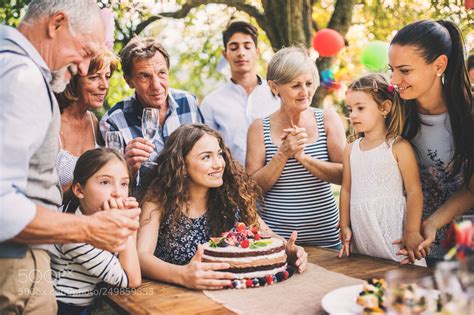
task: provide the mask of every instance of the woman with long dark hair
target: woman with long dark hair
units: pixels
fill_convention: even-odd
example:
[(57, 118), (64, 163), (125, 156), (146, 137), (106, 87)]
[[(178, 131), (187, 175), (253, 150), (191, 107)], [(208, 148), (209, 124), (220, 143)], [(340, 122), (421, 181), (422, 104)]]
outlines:
[(433, 245), (428, 261), (429, 265), (443, 256), (444, 251), (439, 242), (445, 238), (448, 225), (454, 217), (472, 211), (474, 206), (474, 181), (473, 177), (474, 163), (474, 145), (473, 102), (467, 70), (465, 65), (462, 35), (454, 23), (447, 21), (436, 21), (424, 20), (407, 25), (396, 34), (391, 43), (389, 53), (389, 64), (393, 72), (392, 83), (397, 86), (407, 112), (404, 135), (413, 145), (417, 154), (424, 197), (422, 233), (424, 240), (419, 247)]

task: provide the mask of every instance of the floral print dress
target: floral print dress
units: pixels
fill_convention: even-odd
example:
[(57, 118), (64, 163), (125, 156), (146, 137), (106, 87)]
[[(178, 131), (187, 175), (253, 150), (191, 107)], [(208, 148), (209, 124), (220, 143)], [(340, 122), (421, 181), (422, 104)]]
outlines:
[(192, 259), (195, 254), (198, 245), (208, 242), (210, 236), (207, 213), (198, 218), (189, 218), (185, 216), (181, 216), (181, 218), (177, 223), (175, 228), (171, 226), (172, 215), (168, 215), (160, 226), (160, 228), (158, 240), (154, 255), (166, 262), (178, 265), (185, 265)]
[[(417, 156), (424, 198), (423, 213), (422, 218), (424, 221), (464, 185), (462, 169), (451, 177), (451, 167), (450, 163), (454, 152), (454, 142), (448, 112), (436, 115), (429, 115), (419, 114), (422, 123), (419, 132), (412, 140)], [(447, 250), (441, 246), (440, 242), (445, 239), (449, 224), (438, 230), (436, 237), (435, 245), (430, 253), (430, 257), (441, 258)], [(470, 209), (467, 213), (474, 214), (474, 209)]]

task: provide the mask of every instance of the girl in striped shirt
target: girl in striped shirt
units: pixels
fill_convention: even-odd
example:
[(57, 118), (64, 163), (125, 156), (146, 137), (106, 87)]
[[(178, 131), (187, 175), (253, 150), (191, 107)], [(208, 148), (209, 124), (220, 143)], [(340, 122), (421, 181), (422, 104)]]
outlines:
[[(58, 304), (58, 314), (85, 314), (97, 294), (96, 285), (102, 282), (121, 288), (135, 288), (141, 284), (141, 275), (136, 246), (136, 233), (131, 236), (118, 254), (99, 249), (85, 243), (67, 244), (56, 244), (52, 252), (51, 263), (54, 288)], [(78, 215), (92, 215), (99, 211), (126, 210), (139, 207), (134, 197), (128, 197), (129, 191), (130, 173), (125, 160), (120, 153), (112, 149), (98, 148), (84, 153), (78, 160), (74, 172), (74, 177), (71, 188), (75, 198), (66, 207), (66, 211), (74, 212)]]

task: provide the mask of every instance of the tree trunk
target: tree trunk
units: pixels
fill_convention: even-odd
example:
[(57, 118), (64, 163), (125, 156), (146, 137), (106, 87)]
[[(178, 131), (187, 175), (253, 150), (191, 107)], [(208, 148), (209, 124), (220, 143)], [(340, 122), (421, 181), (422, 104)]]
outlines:
[[(301, 46), (308, 48), (311, 46), (312, 38), (314, 31), (312, 16), (312, 7), (316, 0), (262, 0), (263, 12), (258, 9), (244, 0), (224, 1), (226, 0), (189, 0), (185, 2), (180, 10), (173, 12), (165, 12), (141, 22), (135, 30), (136, 33), (139, 33), (152, 22), (166, 16), (168, 17), (181, 18), (187, 15), (191, 9), (200, 5), (212, 3), (226, 4), (244, 12), (255, 18), (260, 27), (266, 32), (274, 51), (294, 45)], [(330, 21), (327, 27), (337, 30), (344, 37), (351, 23), (353, 8), (356, 0), (337, 0), (335, 4), (335, 8)], [(313, 100), (312, 106), (319, 107), (322, 105), (322, 101), (328, 92), (326, 88), (319, 87)], [(317, 60), (317, 65), (320, 72), (329, 68), (331, 62), (331, 58), (321, 58)], [(131, 37), (131, 33), (130, 36), (124, 38), (124, 46)]]
[(312, 9), (310, 0), (295, 0), (291, 1), (285, 0), (264, 0), (262, 3), (264, 10), (264, 23), (260, 26), (266, 33), (271, 43), (273, 50), (276, 51), (283, 47), (297, 45), (309, 47), (311, 43), (312, 29), (312, 21), (311, 17)]
[[(312, 18), (312, 0), (295, 0), (291, 1), (285, 0), (264, 0), (262, 3), (264, 10), (264, 22), (260, 26), (266, 33), (272, 45), (273, 50), (276, 51), (281, 48), (296, 45), (303, 46), (307, 48), (311, 47), (314, 30)], [(351, 25), (352, 11), (356, 0), (337, 0), (334, 12), (327, 27), (337, 30), (344, 37)], [(324, 99), (328, 93), (327, 88), (320, 86), (316, 92), (312, 102), (312, 106), (317, 107), (321, 107)], [(317, 59), (317, 65), (320, 72), (329, 68), (333, 58), (322, 58)]]

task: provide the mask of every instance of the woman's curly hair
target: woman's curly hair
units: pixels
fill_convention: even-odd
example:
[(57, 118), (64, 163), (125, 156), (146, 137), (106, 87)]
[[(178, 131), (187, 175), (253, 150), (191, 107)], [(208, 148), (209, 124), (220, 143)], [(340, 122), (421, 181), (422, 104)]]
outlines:
[(255, 182), (232, 157), (230, 150), (226, 147), (220, 134), (208, 126), (201, 124), (190, 124), (181, 126), (171, 134), (157, 161), (157, 166), (147, 174), (143, 184), (144, 189), (141, 200), (142, 203), (150, 202), (161, 206), (163, 210), (161, 217), (162, 223), (164, 218), (171, 216), (171, 229), (184, 216), (189, 212), (189, 199), (188, 186), (190, 179), (187, 175), (185, 159), (197, 141), (207, 134), (216, 138), (222, 151), (222, 155), (225, 162), (223, 177), (223, 186), (209, 189), (207, 211), (210, 233), (217, 236), (233, 227), (236, 221), (237, 211), (239, 220), (248, 225), (257, 224), (257, 202), (261, 202), (261, 190)]

